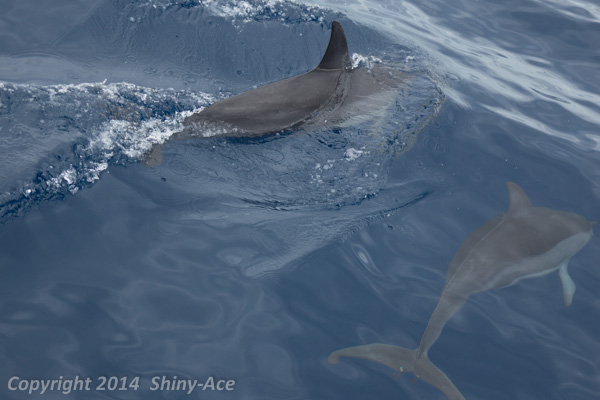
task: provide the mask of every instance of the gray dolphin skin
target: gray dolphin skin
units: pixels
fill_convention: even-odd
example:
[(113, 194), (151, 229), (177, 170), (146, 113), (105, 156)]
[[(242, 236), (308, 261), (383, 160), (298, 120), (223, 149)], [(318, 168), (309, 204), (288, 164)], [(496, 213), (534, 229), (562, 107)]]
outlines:
[[(254, 137), (290, 131), (307, 124), (336, 123), (349, 119), (359, 113), (363, 114), (375, 111), (383, 105), (382, 101), (389, 105), (392, 92), (400, 87), (401, 81), (407, 77), (398, 71), (380, 67), (352, 69), (344, 30), (339, 22), (333, 21), (330, 40), (324, 56), (318, 66), (309, 72), (248, 91), (217, 102), (186, 118), (183, 122), (184, 130), (182, 134), (188, 137), (208, 137), (217, 136), (240, 137)], [(389, 92), (390, 96), (377, 96), (373, 98), (372, 94)]]
[(493, 289), (509, 286), (523, 279), (541, 276), (558, 270), (562, 285), (565, 304), (569, 306), (572, 302), (575, 286), (567, 271), (569, 259), (587, 244), (593, 234), (592, 227), (597, 223), (588, 221), (578, 214), (541, 207), (534, 207), (522, 189), (512, 182), (507, 182), (510, 204), (507, 212), (492, 219), (471, 233), (464, 241), (456, 253), (448, 268), (446, 279), (439, 301), (430, 319), (418, 348), (411, 350), (396, 346), (378, 343), (341, 349), (330, 354), (328, 361), (333, 364), (337, 363), (340, 357), (350, 357), (368, 359), (382, 363), (399, 372), (413, 372), (415, 376), (435, 386), (451, 400), (461, 400), (465, 398), (446, 375), (429, 360), (428, 351), (438, 338), (447, 322), (471, 295)]

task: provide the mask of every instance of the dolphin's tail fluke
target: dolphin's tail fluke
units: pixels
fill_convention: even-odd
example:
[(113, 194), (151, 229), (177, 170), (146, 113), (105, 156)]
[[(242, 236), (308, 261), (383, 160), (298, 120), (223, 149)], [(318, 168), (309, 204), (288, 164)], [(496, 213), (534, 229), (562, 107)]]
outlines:
[(412, 372), (419, 378), (434, 386), (444, 393), (451, 400), (465, 400), (465, 398), (446, 375), (429, 360), (426, 354), (418, 356), (416, 350), (410, 350), (397, 346), (375, 343), (367, 345), (345, 348), (331, 353), (328, 358), (329, 363), (334, 364), (338, 362), (340, 357), (346, 357), (361, 358), (376, 361), (384, 364), (399, 372)]

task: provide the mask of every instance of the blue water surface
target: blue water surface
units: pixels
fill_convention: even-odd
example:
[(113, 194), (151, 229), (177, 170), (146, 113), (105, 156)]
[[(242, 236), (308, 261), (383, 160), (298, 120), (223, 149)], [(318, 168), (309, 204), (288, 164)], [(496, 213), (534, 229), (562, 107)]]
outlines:
[[(0, 18), (0, 279), (0, 399), (361, 399), (366, 398), (445, 399), (433, 386), (365, 360), (348, 360), (330, 366), (326, 356), (340, 348), (378, 342), (416, 348), (437, 302), (452, 255), (471, 231), (507, 208), (506, 180), (518, 183), (536, 205), (575, 212), (593, 220), (600, 220), (600, 9), (595, 2), (561, 0), (498, 2), (429, 1), (425, 2), (369, 1), (96, 1), (6, 1)], [(577, 288), (572, 306), (565, 307), (557, 273), (519, 282), (513, 286), (473, 296), (448, 324), (429, 355), (468, 399), (597, 399), (600, 392), (599, 248), (597, 236), (571, 260), (570, 272)], [(249, 140), (216, 138), (168, 142), (187, 115), (223, 97), (308, 71), (320, 62), (334, 19), (342, 22), (356, 66), (385, 62), (411, 78), (389, 112), (358, 125)], [(153, 377), (234, 380), (234, 391), (151, 390)], [(92, 378), (91, 390), (28, 392), (9, 388), (11, 377), (23, 380)], [(156, 143), (164, 143), (162, 164), (153, 168), (143, 166), (144, 154)], [(95, 390), (102, 376), (124, 380), (127, 390)]]

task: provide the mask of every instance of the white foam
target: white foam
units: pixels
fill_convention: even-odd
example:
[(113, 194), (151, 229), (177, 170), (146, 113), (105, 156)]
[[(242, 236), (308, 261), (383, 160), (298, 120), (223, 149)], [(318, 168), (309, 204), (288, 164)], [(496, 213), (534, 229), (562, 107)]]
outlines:
[[(72, 164), (67, 169), (61, 172), (58, 177), (54, 177), (47, 182), (49, 186), (53, 187), (56, 189), (58, 189), (64, 185), (66, 185), (69, 191), (74, 195), (80, 188), (76, 185), (77, 179), (77, 172)], [(32, 193), (32, 189), (25, 189), (24, 192), (27, 196)]]
[[(0, 88), (10, 93), (18, 90), (30, 96), (22, 101), (43, 101), (59, 109), (67, 107), (74, 111), (73, 118), (79, 120), (100, 104), (114, 111), (106, 116), (111, 119), (101, 122), (92, 122), (86, 126), (88, 142), (77, 150), (72, 161), (64, 165), (48, 165), (46, 172), (51, 175), (39, 188), (31, 182), (25, 183), (19, 192), (27, 197), (47, 191), (51, 193), (67, 190), (73, 195), (84, 185), (97, 181), (113, 159), (121, 162), (124, 158), (135, 161), (140, 158), (156, 144), (163, 143), (175, 133), (181, 131), (183, 120), (194, 112), (201, 110), (202, 106), (214, 100), (213, 96), (203, 93), (193, 93), (168, 89), (154, 89), (141, 87), (128, 83), (109, 83), (104, 82), (73, 84), (62, 84), (50, 86), (38, 86), (30, 84), (11, 84), (0, 81)], [(161, 110), (165, 103), (178, 102), (181, 100), (194, 110), (170, 113), (165, 112), (161, 117), (148, 118), (154, 108)], [(107, 111), (101, 108), (101, 113)], [(72, 156), (66, 155), (67, 159)]]
[[(280, 13), (282, 17), (285, 17), (284, 7), (290, 5), (297, 7), (301, 5), (306, 11), (303, 16), (305, 20), (312, 20), (316, 19), (314, 12), (323, 9), (319, 5), (299, 3), (293, 0), (268, 0), (256, 1), (252, 3), (247, 1), (228, 1), (204, 0), (202, 5), (208, 8), (214, 15), (222, 17), (229, 17), (235, 20), (240, 20), (245, 23), (250, 21), (260, 15), (270, 12)], [(322, 16), (317, 19), (323, 21)]]
[(346, 160), (349, 161), (353, 161), (355, 160), (365, 153), (365, 151), (363, 150), (359, 150), (352, 148), (350, 148), (345, 151), (344, 155)]
[(373, 64), (377, 64), (382, 63), (382, 59), (372, 56), (364, 56), (357, 53), (353, 53), (351, 58), (352, 60), (352, 68), (356, 68), (360, 66), (364, 66), (369, 69), (371, 68)]

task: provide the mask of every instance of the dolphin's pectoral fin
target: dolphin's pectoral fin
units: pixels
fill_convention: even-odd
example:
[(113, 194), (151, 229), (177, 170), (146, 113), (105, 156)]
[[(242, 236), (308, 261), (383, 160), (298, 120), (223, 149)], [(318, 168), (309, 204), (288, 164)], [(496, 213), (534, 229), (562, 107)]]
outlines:
[(429, 360), (426, 354), (418, 357), (416, 350), (411, 350), (396, 346), (377, 343), (367, 345), (345, 348), (334, 352), (329, 355), (328, 360), (329, 364), (334, 364), (338, 362), (340, 357), (346, 357), (361, 358), (379, 362), (393, 368), (397, 373), (408, 372), (413, 372), (415, 376), (434, 386), (444, 393), (451, 400), (465, 400), (465, 398), (446, 375)]
[(152, 168), (157, 166), (162, 163), (162, 144), (154, 144), (150, 150), (144, 155), (142, 162), (141, 162), (143, 166)]
[(560, 265), (559, 270), (559, 276), (561, 280), (562, 284), (564, 300), (566, 307), (571, 305), (576, 288), (575, 284), (571, 278), (568, 273), (568, 266), (569, 258)]

